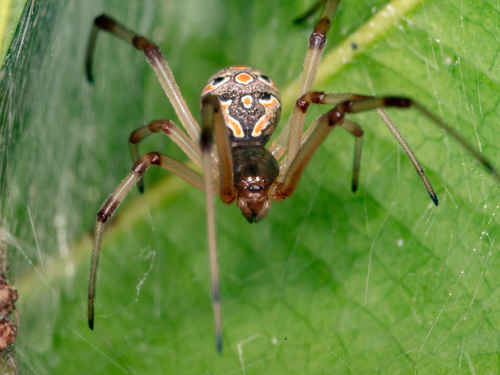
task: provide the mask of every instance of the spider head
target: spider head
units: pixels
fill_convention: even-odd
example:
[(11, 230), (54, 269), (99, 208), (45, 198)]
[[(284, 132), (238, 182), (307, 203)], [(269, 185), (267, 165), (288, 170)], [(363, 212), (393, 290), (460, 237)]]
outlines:
[(250, 223), (256, 223), (263, 219), (267, 214), (271, 207), (271, 202), (268, 198), (267, 194), (270, 186), (266, 180), (259, 177), (248, 177), (240, 181), (239, 186), (237, 186), (238, 194), (237, 204), (240, 208), (243, 214)]
[(237, 205), (250, 223), (258, 222), (266, 216), (271, 206), (271, 202), (268, 196), (269, 189), (277, 178), (279, 171), (279, 166), (275, 158), (263, 146), (245, 146), (232, 148), (234, 179), (234, 183), (237, 193)]

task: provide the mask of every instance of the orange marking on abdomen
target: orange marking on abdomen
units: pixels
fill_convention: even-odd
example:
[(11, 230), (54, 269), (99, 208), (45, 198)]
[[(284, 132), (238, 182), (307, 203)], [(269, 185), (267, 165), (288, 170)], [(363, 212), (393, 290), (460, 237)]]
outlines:
[(246, 73), (240, 73), (235, 77), (235, 81), (239, 83), (247, 85), (248, 84), (254, 80), (252, 76)]
[(229, 115), (229, 106), (231, 102), (232, 101), (227, 101), (229, 102), (222, 102), (221, 105), (222, 110), (224, 119), (225, 119), (226, 125), (232, 132), (234, 137), (239, 138), (243, 138), (244, 134), (243, 129), (240, 123)]
[(233, 126), (230, 126), (230, 129), (233, 130), (234, 133), (237, 138), (241, 138), (243, 135), (243, 130), (241, 127), (241, 125), (232, 119), (230, 119), (230, 124)]
[(253, 101), (252, 97), (249, 95), (245, 95), (247, 96), (242, 97), (242, 102), (246, 109), (247, 108), (251, 108)]
[(214, 90), (215, 88), (215, 87), (209, 84), (204, 88), (204, 91), (203, 89), (202, 94), (205, 94)]

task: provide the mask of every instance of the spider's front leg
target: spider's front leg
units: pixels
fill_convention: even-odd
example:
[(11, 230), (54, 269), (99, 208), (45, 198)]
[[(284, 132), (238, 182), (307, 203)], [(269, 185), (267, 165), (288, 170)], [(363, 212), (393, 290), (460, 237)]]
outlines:
[[(316, 4), (305, 14), (295, 21), (300, 22), (309, 17), (324, 4), (324, 7), (319, 20), (316, 24), (313, 31), (310, 36), (309, 42), (304, 60), (299, 89), (297, 98), (311, 91), (326, 43), (326, 35), (330, 29), (330, 25), (339, 4), (341, 0), (318, 0)], [(303, 128), (304, 120), (299, 114), (294, 112), (271, 145), (271, 153), (279, 160), (287, 151), (285, 164), (292, 160), (298, 151), (300, 146), (300, 138)]]
[[(358, 125), (345, 118), (346, 114), (355, 113), (371, 110), (375, 110), (403, 148), (423, 182), (434, 204), (438, 206), (438, 200), (428, 178), (413, 152), (397, 128), (382, 108), (387, 107), (407, 108), (413, 106), (436, 123), (436, 119), (416, 103), (408, 99), (399, 97), (383, 97), (379, 98), (349, 94), (335, 95), (329, 95), (322, 92), (311, 92), (302, 96), (297, 102), (293, 112), (302, 113), (295, 118), (304, 118), (310, 103), (336, 105), (333, 109), (318, 118), (315, 122), (302, 137), (300, 148), (296, 155), (292, 156), (289, 163), (280, 169), (280, 175), (277, 183), (271, 189), (272, 199), (281, 200), (292, 194), (296, 187), (304, 170), (314, 153), (335, 126), (340, 126), (356, 137), (353, 176), (353, 190), (356, 190), (359, 178), (362, 140), (363, 131)], [(437, 122), (439, 126), (443, 127), (441, 123)], [(285, 158), (284, 163), (289, 159)]]
[(206, 210), (207, 232), (209, 251), (209, 257), (211, 277), (211, 290), (215, 329), (216, 343), (216, 347), (219, 353), (222, 352), (223, 345), (222, 338), (222, 325), (220, 301), (220, 294), (217, 252), (215, 219), (214, 196), (212, 165), (213, 134), (215, 134), (217, 145), (218, 154), (219, 176), (219, 196), (224, 203), (229, 204), (233, 202), (236, 197), (236, 192), (233, 180), (233, 159), (226, 126), (221, 111), (219, 100), (216, 96), (209, 94), (202, 97), (201, 120), (201, 128), (200, 145), (204, 178), (204, 187), (206, 198)]
[(111, 217), (117, 209), (121, 203), (151, 164), (159, 166), (177, 175), (201, 190), (205, 189), (203, 178), (200, 174), (183, 164), (165, 155), (155, 152), (151, 152), (141, 157), (134, 165), (131, 172), (118, 186), (101, 207), (97, 215), (92, 253), (89, 283), (88, 308), (88, 321), (90, 329), (94, 329), (94, 307), (96, 286), (97, 270), (102, 239), (106, 223)]
[[(392, 107), (402, 109), (413, 108), (426, 117), (452, 137), (473, 156), (492, 174), (494, 178), (500, 181), (500, 172), (468, 142), (447, 124), (414, 100), (402, 97), (374, 97), (349, 94), (335, 95), (329, 95), (322, 92), (311, 92), (304, 95), (297, 101), (294, 112), (301, 112), (301, 115), (295, 117), (304, 117), (310, 103), (335, 105), (334, 109), (323, 115), (308, 129), (302, 137), (300, 149), (297, 154), (292, 157), (290, 163), (280, 168), (280, 175), (277, 183), (271, 188), (271, 197), (276, 200), (282, 200), (293, 193), (304, 170), (315, 151), (335, 126), (340, 126), (356, 137), (353, 185), (353, 191), (356, 187), (358, 179), (361, 153), (361, 142), (362, 130), (358, 125), (345, 118), (346, 114), (363, 112), (373, 110), (377, 113), (404, 150), (423, 182), (434, 204), (438, 206), (438, 199), (427, 176), (410, 147), (383, 108)], [(286, 158), (282, 163), (286, 163), (288, 159)]]
[[(337, 105), (334, 109), (319, 117), (310, 127), (302, 139), (301, 146), (296, 154), (288, 163), (288, 158), (284, 158), (280, 165), (280, 173), (276, 182), (272, 185), (269, 195), (273, 200), (280, 201), (291, 195), (296, 188), (303, 172), (316, 150), (336, 125), (347, 131), (355, 137), (355, 145), (352, 188), (354, 192), (358, 186), (363, 137), (363, 131), (359, 125), (345, 118), (345, 112)], [(303, 103), (302, 111), (305, 113), (310, 103), (332, 104), (338, 101), (338, 95), (328, 95), (318, 92), (312, 92), (305, 95), (297, 101), (297, 106)], [(308, 98), (308, 102), (304, 101), (303, 98)]]
[(198, 142), (199, 138), (199, 127), (188, 108), (186, 103), (183, 98), (169, 66), (158, 46), (149, 40), (133, 32), (117, 21), (108, 16), (103, 14), (95, 19), (87, 47), (85, 62), (85, 67), (88, 80), (93, 83), (92, 67), (93, 57), (97, 39), (100, 30), (105, 31), (123, 40), (144, 53), (147, 61), (155, 73), (161, 85), (173, 107), (182, 125), (186, 130), (193, 142)]

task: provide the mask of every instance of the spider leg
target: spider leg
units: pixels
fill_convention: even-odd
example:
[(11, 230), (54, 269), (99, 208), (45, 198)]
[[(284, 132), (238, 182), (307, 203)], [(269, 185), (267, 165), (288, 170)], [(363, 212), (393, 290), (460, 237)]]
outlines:
[[(310, 37), (308, 48), (305, 56), (298, 95), (300, 97), (311, 90), (326, 43), (326, 34), (329, 30), (331, 21), (334, 15), (340, 0), (327, 0), (319, 21), (316, 24), (313, 32)], [(290, 161), (297, 152), (300, 146), (300, 135), (302, 134), (303, 122), (297, 121), (295, 119), (296, 114), (292, 113), (288, 121), (282, 129), (280, 133), (271, 145), (273, 155), (279, 160), (286, 150), (288, 152), (286, 158)]]
[(143, 51), (148, 62), (157, 76), (179, 119), (193, 141), (199, 141), (199, 127), (188, 108), (175, 81), (171, 70), (168, 64), (157, 45), (145, 38), (138, 35), (113, 19), (105, 15), (101, 15), (94, 20), (94, 25), (91, 32), (86, 53), (85, 65), (88, 81), (93, 82), (92, 69), (92, 63), (97, 37), (100, 30), (106, 31), (132, 45), (137, 49)]
[[(382, 108), (387, 107), (408, 108), (413, 102), (406, 98), (390, 97), (377, 98), (365, 96), (347, 94), (343, 95), (330, 95), (319, 92), (310, 92), (298, 99), (295, 111), (302, 111), (304, 115), (311, 103), (320, 104), (330, 104), (337, 103), (334, 108), (326, 114), (321, 116), (310, 128), (306, 135), (301, 138), (301, 145), (299, 151), (291, 160), (289, 165), (281, 169), (276, 185), (271, 188), (271, 194), (274, 200), (281, 200), (292, 194), (296, 187), (303, 171), (316, 150), (335, 126), (341, 126), (358, 138), (362, 137), (362, 132), (358, 125), (351, 122), (346, 122), (345, 115), (349, 113), (357, 113), (370, 110), (375, 110), (403, 148), (423, 182), (434, 204), (438, 206), (438, 200), (428, 178), (413, 152), (399, 131)], [(361, 149), (361, 144), (357, 141), (355, 149), (353, 184), (353, 190), (356, 190), (359, 176)], [(343, 101), (338, 102), (341, 97)], [(421, 111), (424, 115), (427, 113)], [(429, 117), (432, 121), (434, 118)], [(281, 163), (285, 163), (287, 159)]]
[[(129, 142), (132, 156), (134, 163), (139, 159), (138, 143), (152, 134), (162, 131), (170, 137), (184, 152), (197, 166), (201, 168), (200, 151), (193, 141), (170, 120), (157, 120), (139, 128), (132, 132), (129, 138)], [(144, 190), (144, 185), (142, 177), (138, 182), (137, 185), (141, 194)]]
[(497, 181), (500, 182), (500, 172), (494, 167), (492, 163), (488, 160), (468, 142), (446, 123), (429, 111), (424, 107), (420, 104), (410, 99), (410, 106), (428, 118), (453, 138), (482, 164)]
[(313, 129), (304, 140), (299, 151), (291, 163), (285, 174), (280, 173), (280, 176), (275, 183), (271, 186), (269, 195), (273, 200), (280, 201), (291, 195), (297, 186), (301, 176), (305, 168), (316, 150), (325, 139), (335, 126), (339, 126), (350, 133), (355, 137), (355, 146), (352, 188), (354, 192), (357, 188), (359, 179), (363, 131), (359, 125), (345, 118), (344, 114), (335, 108), (327, 113), (320, 116), (311, 126)]
[(143, 156), (136, 162), (128, 176), (122, 181), (101, 207), (97, 215), (92, 253), (89, 283), (88, 308), (88, 320), (89, 326), (93, 331), (94, 327), (94, 307), (96, 284), (98, 262), (101, 244), (106, 222), (110, 219), (120, 204), (151, 164), (159, 166), (177, 175), (201, 190), (205, 189), (203, 178), (200, 174), (183, 164), (165, 155), (155, 152), (151, 152)]
[(486, 158), (452, 128), (442, 120), (429, 111), (419, 103), (411, 99), (402, 97), (365, 97), (358, 101), (359, 97), (353, 97), (354, 101), (343, 102), (346, 112), (353, 113), (369, 110), (375, 110), (379, 116), (396, 138), (407, 154), (415, 168), (423, 180), (429, 191), (430, 183), (427, 187), (428, 180), (423, 178), (426, 175), (419, 171), (421, 168), (415, 156), (383, 108), (390, 107), (394, 107), (403, 109), (412, 108), (416, 110), (427, 118), (457, 141), (463, 147), (479, 162), (483, 165), (496, 180), (500, 182), (500, 173)]
[(359, 181), (359, 177), (360, 171), (362, 150), (363, 138), (364, 133), (361, 127), (357, 123), (353, 122), (348, 119), (344, 119), (344, 122), (341, 127), (342, 128), (347, 131), (355, 137), (355, 145), (353, 166), (352, 190), (354, 193), (357, 189)]
[(311, 90), (326, 43), (326, 34), (329, 30), (331, 21), (341, 0), (327, 0), (319, 21), (316, 24), (313, 32), (311, 35), (303, 66), (303, 72), (301, 78), (301, 82), (298, 97)]
[[(321, 92), (308, 92), (301, 97), (297, 101), (293, 111), (294, 115), (293, 120), (297, 122), (304, 122), (307, 109), (311, 103), (320, 104), (336, 105), (343, 101), (355, 98), (362, 98), (364, 97), (350, 94), (325, 94)], [(361, 158), (362, 147), (363, 137), (362, 139), (363, 132), (360, 126), (345, 118), (342, 128), (350, 132), (355, 138), (355, 148), (353, 166), (352, 190), (356, 192), (359, 181), (359, 177)], [(301, 138), (301, 146), (303, 145), (305, 140), (315, 128), (314, 124), (304, 132)], [(282, 161), (280, 166), (281, 176), (285, 175), (289, 165), (285, 164), (288, 159)]]
[(213, 139), (212, 135), (215, 134), (217, 146), (217, 150), (219, 170), (219, 181), (220, 179), (219, 195), (222, 201), (227, 204), (232, 203), (236, 197), (236, 190), (234, 186), (233, 173), (233, 161), (231, 147), (228, 135), (228, 129), (225, 124), (220, 105), (219, 99), (214, 95), (208, 94), (202, 98), (201, 120), (202, 124), (202, 135), (200, 141), (200, 146), (203, 158), (204, 147), (212, 152), (213, 144)]
[[(335, 105), (334, 109), (323, 115), (309, 128), (301, 138), (301, 145), (299, 151), (291, 160), (289, 165), (285, 165), (287, 159), (280, 162), (280, 174), (275, 185), (271, 189), (271, 196), (276, 200), (281, 200), (292, 194), (296, 187), (303, 171), (313, 154), (335, 125), (343, 127), (357, 137), (358, 127), (355, 123), (347, 124), (345, 114), (373, 110), (377, 113), (404, 150), (423, 182), (434, 204), (438, 206), (438, 199), (424, 171), (410, 147), (383, 108), (392, 107), (403, 109), (414, 108), (451, 136), (486, 168), (496, 180), (500, 182), (500, 174), (487, 159), (482, 156), (475, 148), (447, 124), (415, 101), (404, 97), (374, 97), (349, 94), (337, 95), (330, 95), (319, 92), (310, 92), (299, 98), (294, 111), (302, 111), (304, 115), (311, 103)], [(356, 144), (354, 166), (353, 191), (357, 186), (361, 149), (361, 144)]]
[(286, 151), (287, 155), (280, 164), (280, 170), (285, 174), (291, 162), (295, 157), (298, 152), (305, 135), (312, 130), (312, 126), (309, 127), (304, 134), (302, 134), (303, 124), (304, 124), (307, 110), (312, 103), (317, 104), (322, 104), (335, 105), (343, 101), (353, 99), (353, 94), (329, 94), (327, 95), (322, 92), (313, 91), (302, 95), (296, 102), (288, 123), (291, 129), (300, 130), (300, 132), (294, 132), (289, 135), (298, 138), (294, 140), (289, 140), (296, 146), (292, 148), (282, 148), (279, 144), (275, 142), (269, 147), (269, 151), (279, 160), (279, 156), (276, 152), (282, 153)]
[(233, 176), (233, 163), (227, 130), (223, 119), (219, 101), (214, 95), (207, 95), (202, 98), (201, 120), (202, 130), (200, 140), (200, 144), (204, 176), (206, 200), (207, 231), (209, 247), (209, 255), (211, 275), (211, 290), (215, 329), (216, 341), (216, 347), (219, 353), (222, 352), (223, 345), (222, 338), (222, 325), (220, 301), (220, 293), (217, 254), (214, 200), (214, 193), (211, 161), (213, 144), (213, 135), (215, 134), (219, 159), (219, 175), (220, 181), (219, 194), (222, 200), (229, 205), (236, 197), (236, 191), (234, 187)]

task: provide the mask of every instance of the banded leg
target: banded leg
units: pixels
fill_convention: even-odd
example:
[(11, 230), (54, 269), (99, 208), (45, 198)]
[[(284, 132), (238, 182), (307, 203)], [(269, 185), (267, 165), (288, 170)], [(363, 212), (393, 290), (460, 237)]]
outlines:
[[(316, 150), (330, 132), (334, 126), (340, 126), (345, 128), (358, 138), (359, 127), (351, 122), (346, 122), (345, 113), (357, 113), (370, 110), (375, 110), (403, 148), (423, 182), (434, 204), (438, 206), (438, 199), (426, 175), (413, 152), (396, 127), (382, 108), (387, 107), (407, 108), (412, 105), (418, 110), (443, 128), (443, 124), (447, 127), (442, 121), (436, 122), (436, 118), (429, 116), (427, 111), (421, 111), (422, 107), (416, 103), (406, 98), (390, 97), (375, 98), (356, 95), (328, 95), (321, 92), (310, 92), (300, 98), (297, 102), (296, 108), (300, 108), (304, 113), (311, 103), (322, 104), (331, 104), (337, 102), (335, 108), (323, 115), (310, 127), (310, 131), (302, 139), (300, 150), (291, 161), (289, 166), (280, 171), (278, 182), (272, 189), (273, 200), (281, 200), (292, 194), (296, 187), (303, 171)], [(361, 145), (356, 144), (353, 181), (353, 190), (356, 190), (358, 182), (361, 150)], [(353, 100), (344, 100), (338, 104), (339, 97), (349, 97)]]
[[(152, 134), (162, 131), (170, 137), (184, 152), (195, 164), (201, 168), (200, 151), (199, 149), (189, 137), (183, 132), (170, 120), (157, 120), (139, 128), (132, 132), (129, 138), (129, 142), (132, 156), (134, 163), (139, 159), (138, 143)], [(137, 184), (141, 193), (145, 190), (142, 177)]]
[[(403, 109), (412, 108), (420, 113), (453, 138), (465, 149), (485, 168), (489, 171), (496, 180), (500, 182), (500, 173), (490, 162), (466, 140), (445, 122), (429, 111), (419, 103), (409, 98), (397, 97), (365, 97), (358, 100), (359, 96), (353, 96), (353, 100), (342, 103), (346, 113), (356, 113), (369, 110), (375, 110), (379, 116), (399, 142), (410, 159), (415, 168), (424, 182), (430, 194), (432, 189), (428, 180), (420, 166), (415, 156), (396, 127), (383, 108), (392, 107)], [(437, 205), (437, 199), (433, 202)]]
[(287, 151), (287, 156), (280, 164), (280, 170), (282, 171), (282, 175), (285, 174), (291, 163), (298, 151), (305, 136), (312, 129), (311, 125), (303, 135), (302, 131), (305, 120), (307, 110), (311, 104), (327, 104), (333, 106), (343, 101), (350, 100), (357, 98), (362, 98), (364, 97), (350, 94), (326, 94), (322, 92), (311, 91), (301, 96), (296, 102), (288, 123), (292, 129), (300, 129), (300, 132), (294, 133), (293, 136), (299, 138), (294, 141), (294, 143), (299, 143), (294, 154), (294, 149), (280, 148), (279, 144), (275, 142), (268, 148), (275, 158), (280, 159), (284, 152)]
[(352, 188), (354, 192), (358, 187), (362, 145), (363, 131), (359, 125), (345, 118), (344, 114), (334, 109), (327, 113), (320, 116), (311, 126), (314, 130), (305, 138), (299, 151), (296, 156), (291, 162), (290, 167), (282, 178), (271, 186), (269, 196), (276, 201), (280, 201), (291, 195), (294, 191), (306, 166), (317, 149), (335, 126), (339, 126), (350, 133), (355, 137), (355, 146), (353, 170)]
[(298, 96), (301, 96), (311, 90), (326, 43), (326, 35), (330, 27), (330, 24), (338, 6), (340, 0), (328, 0), (326, 3), (321, 15), (320, 19), (316, 24), (313, 32), (311, 35), (303, 66), (303, 70), (301, 78), (301, 82)]
[[(304, 61), (298, 98), (311, 90), (326, 43), (326, 34), (329, 30), (331, 21), (334, 15), (340, 0), (327, 0), (319, 21), (316, 24), (313, 33), (311, 34), (308, 47)], [(300, 146), (300, 141), (304, 122), (295, 120), (296, 113), (295, 112), (290, 116), (289, 120), (271, 146), (274, 151), (273, 155), (278, 159), (287, 151), (286, 159), (288, 160), (287, 165), (294, 158), (298, 151)]]
[[(311, 104), (336, 105), (344, 101), (351, 99), (362, 99), (366, 97), (350, 94), (326, 94), (322, 92), (308, 92), (301, 97), (297, 101), (293, 111), (294, 111), (295, 116), (293, 116), (294, 121), (300, 122), (304, 122), (307, 110)], [(355, 148), (353, 166), (352, 190), (356, 192), (359, 181), (359, 176), (361, 159), (362, 143), (362, 139), (363, 131), (359, 126), (353, 122), (345, 119), (341, 127), (350, 132), (355, 137)], [(277, 180), (282, 183), (290, 165), (284, 164), (289, 160), (287, 159), (280, 164), (280, 175)], [(314, 130), (318, 121), (312, 125), (302, 134), (300, 148), (304, 145), (305, 141)], [(295, 159), (289, 159), (290, 163)]]
[(214, 95), (207, 95), (202, 98), (201, 120), (202, 130), (200, 140), (200, 145), (201, 151), (205, 185), (207, 231), (209, 250), (209, 256), (211, 275), (211, 291), (215, 330), (215, 340), (217, 351), (221, 353), (223, 348), (222, 335), (222, 325), (220, 301), (220, 294), (217, 253), (213, 183), (211, 159), (213, 144), (213, 135), (215, 134), (217, 145), (219, 163), (219, 177), (220, 181), (219, 194), (223, 202), (230, 204), (236, 197), (236, 191), (234, 187), (233, 174), (233, 163), (231, 150), (227, 131), (222, 114), (219, 101)]
[(118, 186), (115, 190), (103, 204), (98, 212), (97, 216), (92, 253), (89, 283), (88, 308), (88, 320), (89, 326), (93, 331), (94, 327), (94, 310), (97, 270), (101, 244), (106, 222), (110, 219), (120, 204), (151, 164), (159, 166), (177, 175), (201, 190), (205, 189), (203, 178), (200, 174), (183, 164), (165, 155), (155, 152), (151, 152), (141, 157), (134, 165), (131, 172)]
[(157, 45), (145, 38), (128, 29), (118, 22), (111, 18), (105, 15), (101, 15), (94, 20), (94, 25), (91, 32), (87, 49), (85, 64), (88, 81), (93, 82), (92, 69), (92, 63), (97, 37), (99, 30), (106, 31), (132, 45), (137, 49), (143, 51), (148, 62), (157, 76), (181, 123), (184, 127), (192, 140), (198, 142), (199, 138), (199, 127), (188, 108), (184, 100), (176, 83), (171, 70), (168, 64)]

